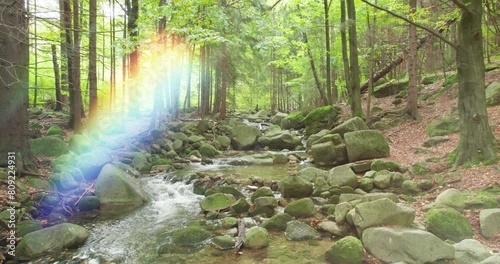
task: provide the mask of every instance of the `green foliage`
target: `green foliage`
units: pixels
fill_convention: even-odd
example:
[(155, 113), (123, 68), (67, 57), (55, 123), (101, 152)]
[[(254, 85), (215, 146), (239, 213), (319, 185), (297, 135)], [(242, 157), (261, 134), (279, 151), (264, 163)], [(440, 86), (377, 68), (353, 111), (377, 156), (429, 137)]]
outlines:
[(337, 120), (339, 115), (341, 111), (340, 107), (336, 105), (330, 105), (326, 106), (320, 107), (314, 109), (305, 116), (304, 121), (305, 124), (308, 125), (318, 122), (332, 120)]

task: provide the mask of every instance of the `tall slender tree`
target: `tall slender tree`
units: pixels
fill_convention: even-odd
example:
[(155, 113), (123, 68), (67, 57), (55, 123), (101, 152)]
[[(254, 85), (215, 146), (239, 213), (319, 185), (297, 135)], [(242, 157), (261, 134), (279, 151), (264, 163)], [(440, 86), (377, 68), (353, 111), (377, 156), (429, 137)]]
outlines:
[(138, 88), (136, 83), (138, 75), (139, 69), (139, 46), (137, 43), (138, 31), (138, 27), (137, 22), (139, 18), (139, 4), (138, 0), (126, 0), (127, 14), (128, 18), (127, 25), (127, 29), (129, 36), (133, 43), (135, 43), (129, 56), (129, 77), (132, 81), (132, 85), (128, 85), (129, 91), (129, 115), (133, 116), (137, 116), (139, 113), (139, 93)]
[(352, 116), (363, 117), (363, 112), (361, 104), (360, 79), (360, 72), (358, 60), (357, 34), (356, 23), (356, 11), (355, 7), (354, 0), (347, 0), (347, 10), (349, 22), (348, 21), (349, 41), (350, 67), (351, 88), (350, 86), (351, 96), (351, 112)]
[[(2, 45), (0, 52), (0, 151), (1, 154), (0, 161), (0, 166), (12, 165), (12, 161), (16, 159), (17, 169), (24, 169), (20, 166), (28, 167), (33, 161), (33, 156), (30, 149), (30, 142), (28, 130), (28, 113), (29, 101), (28, 97), (29, 91), (29, 74), (28, 70), (29, 62), (29, 50), (28, 25), (26, 17), (25, 1), (20, 1), (0, 0), (0, 6), (2, 10), (0, 17), (0, 38)], [(20, 156), (23, 158), (19, 161)], [(10, 165), (8, 160), (11, 160)]]
[[(412, 24), (409, 24), (409, 49), (407, 63), (407, 69), (409, 78), (407, 103), (405, 111), (415, 120), (420, 120), (421, 118), (418, 112), (417, 105), (417, 86), (418, 82), (417, 69), (418, 61), (417, 46), (418, 46), (416, 30), (416, 26)], [(417, 0), (409, 0), (410, 14), (415, 14), (417, 6)]]
[(97, 105), (98, 101), (97, 86), (97, 0), (90, 0), (89, 5), (89, 54), (89, 118), (93, 121), (97, 116)]
[(330, 32), (329, 11), (329, 5), (328, 0), (324, 0), (323, 3), (324, 8), (324, 12), (325, 36), (326, 58), (326, 86), (327, 98), (328, 104), (332, 104), (333, 100), (332, 93), (331, 69), (331, 61), (330, 36)]

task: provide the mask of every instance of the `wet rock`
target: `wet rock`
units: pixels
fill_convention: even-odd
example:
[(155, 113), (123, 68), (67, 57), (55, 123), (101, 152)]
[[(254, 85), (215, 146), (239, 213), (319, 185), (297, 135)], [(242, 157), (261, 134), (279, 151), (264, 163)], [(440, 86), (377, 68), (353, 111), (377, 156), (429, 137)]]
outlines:
[(84, 196), (77, 204), (80, 211), (90, 211), (94, 210), (99, 209), (100, 205), (100, 201), (98, 197), (96, 196)]
[(364, 257), (364, 250), (363, 246), (361, 242), (358, 238), (351, 236), (347, 236), (337, 241), (325, 254), (324, 258), (326, 262), (334, 264), (361, 264)]
[(273, 197), (267, 196), (262, 196), (264, 197), (259, 197), (254, 200), (254, 204), (257, 208), (266, 207), (275, 208), (278, 206), (278, 202), (274, 196)]
[(198, 150), (202, 156), (203, 157), (209, 158), (213, 158), (220, 154), (213, 146), (207, 143), (203, 143)]
[(66, 191), (72, 190), (78, 187), (78, 184), (74, 179), (69, 173), (64, 172), (62, 173), (56, 173), (52, 175), (50, 179), (52, 183), (56, 185), (58, 190), (63, 192)]
[(248, 149), (252, 147), (256, 144), (257, 140), (257, 139), (261, 134), (261, 133), (258, 128), (252, 126), (242, 125), (237, 125), (231, 129), (230, 138), (231, 136), (231, 142), (234, 149), (239, 150)]
[(178, 245), (195, 245), (200, 243), (204, 241), (210, 237), (210, 235), (207, 231), (202, 228), (198, 226), (189, 226), (187, 227), (177, 231), (172, 234), (172, 240), (173, 244)]
[(427, 230), (443, 240), (447, 240), (448, 239), (457, 242), (461, 241), (467, 238), (472, 238), (472, 228), (466, 217), (457, 211), (451, 208), (447, 207), (441, 207), (432, 209), (426, 213), (424, 218), (425, 222), (425, 226)]
[(250, 205), (244, 197), (240, 197), (230, 208), (236, 213), (239, 214), (248, 212), (249, 208), (250, 210)]
[(500, 208), (495, 208), (497, 209), (486, 209), (481, 211), (479, 217), (480, 221), (481, 231), (484, 237), (489, 239), (499, 234), (500, 234)]
[(67, 248), (75, 248), (83, 244), (90, 234), (85, 228), (74, 224), (64, 223), (26, 234), (16, 248), (17, 257), (20, 259), (31, 259), (50, 253), (60, 252)]
[(236, 200), (235, 199), (233, 195), (229, 194), (220, 193), (216, 193), (205, 197), (200, 203), (201, 208), (206, 211), (212, 211), (221, 210), (229, 207), (234, 204)]
[(142, 188), (139, 182), (133, 177), (112, 164), (106, 164), (99, 174), (95, 183), (95, 191), (96, 195), (100, 200), (102, 205), (141, 205), (147, 202), (147, 195)]
[(218, 186), (210, 188), (203, 194), (206, 196), (208, 196), (217, 193), (224, 193), (233, 195), (235, 199), (238, 199), (244, 196), (243, 195), (241, 192), (234, 188), (229, 186)]
[(262, 187), (258, 189), (251, 195), (251, 200), (252, 202), (256, 199), (260, 197), (274, 197), (272, 190), (268, 187)]
[(67, 223), (68, 221), (67, 217), (62, 214), (52, 212), (52, 213), (48, 215), (47, 219), (48, 223), (48, 225), (52, 226), (64, 223)]
[(217, 236), (213, 238), (212, 237), (211, 243), (217, 248), (222, 250), (226, 250), (234, 248), (235, 244), (235, 242), (233, 238), (229, 236), (225, 235), (223, 236)]
[(293, 217), (300, 218), (308, 217), (314, 215), (314, 205), (313, 201), (309, 198), (305, 198), (292, 202), (288, 204), (284, 211), (286, 213)]
[(268, 247), (269, 243), (269, 237), (268, 232), (265, 228), (259, 227), (253, 227), (247, 230), (247, 231), (243, 242), (244, 246), (252, 249), (259, 249)]
[(455, 256), (455, 251), (453, 246), (449, 245), (431, 233), (419, 229), (401, 228), (376, 227), (367, 229), (363, 232), (362, 241), (365, 248), (370, 254), (383, 261), (391, 263), (402, 262), (410, 264), (431, 263), (440, 260), (453, 260)]
[(287, 239), (290, 240), (294, 241), (307, 240), (319, 239), (320, 235), (317, 230), (316, 230), (312, 227), (302, 222), (297, 220), (294, 220), (287, 223), (287, 227), (285, 233)]
[(26, 234), (43, 229), (43, 227), (39, 221), (33, 220), (25, 220), (27, 221), (23, 221), (16, 224), (17, 237), (24, 237)]

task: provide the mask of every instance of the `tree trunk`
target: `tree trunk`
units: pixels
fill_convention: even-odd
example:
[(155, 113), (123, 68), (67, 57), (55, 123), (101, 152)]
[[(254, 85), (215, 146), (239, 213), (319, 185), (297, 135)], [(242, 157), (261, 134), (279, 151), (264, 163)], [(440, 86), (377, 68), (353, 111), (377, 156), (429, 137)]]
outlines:
[(89, 91), (89, 119), (94, 121), (97, 116), (97, 105), (98, 101), (97, 88), (97, 36), (96, 32), (97, 22), (97, 5), (96, 0), (90, 0), (89, 29)]
[(277, 99), (277, 95), (276, 90), (277, 92), (276, 77), (276, 66), (274, 61), (275, 59), (275, 51), (273, 47), (271, 58), (272, 60), (271, 66), (272, 82), (271, 101), (271, 112), (273, 115), (276, 114), (277, 110), (277, 102), (276, 104)]
[(67, 96), (69, 82), (68, 75), (67, 53), (66, 32), (65, 19), (64, 0), (59, 0), (60, 23), (61, 30), (60, 31), (60, 54), (61, 66), (60, 64), (61, 71), (60, 69), (61, 75), (61, 89), (66, 93), (63, 93), (63, 97)]
[(0, 160), (0, 166), (13, 165), (12, 163), (8, 165), (8, 160), (14, 160), (18, 171), (29, 166), (33, 165), (34, 158), (30, 149), (30, 139), (28, 129), (28, 114), (27, 110), (29, 106), (29, 47), (28, 26), (25, 5), (25, 1), (20, 1), (0, 0), (0, 5), (2, 8), (2, 16), (0, 16), (0, 42), (3, 46), (0, 50), (0, 81), (0, 151), (1, 155)]
[(54, 111), (62, 111), (62, 98), (61, 87), (60, 74), (57, 56), (57, 49), (55, 44), (52, 44), (51, 47), (52, 55), (52, 59), (54, 71), (55, 84), (56, 88), (56, 107), (55, 105)]
[(459, 166), (466, 163), (477, 163), (481, 161), (490, 160), (495, 158), (494, 143), (494, 138), (488, 120), (485, 93), (485, 71), (483, 50), (482, 25), (482, 15), (483, 7), (481, 1), (471, 0), (459, 0), (463, 4), (461, 18), (458, 25), (458, 47), (457, 54), (458, 68), (459, 90), (458, 106), (460, 118), (463, 122), (460, 134), (460, 141), (457, 150), (457, 154), (455, 165)]
[[(409, 28), (409, 50), (408, 54), (407, 67), (409, 79), (407, 103), (405, 111), (415, 120), (420, 120), (421, 118), (418, 112), (417, 107), (417, 86), (418, 82), (417, 69), (418, 60), (417, 47), (417, 41), (416, 26), (410, 23)], [(410, 10), (410, 14), (415, 14), (417, 6), (417, 0), (409, 0)]]
[(340, 28), (341, 34), (342, 56), (342, 60), (344, 69), (344, 77), (346, 85), (347, 90), (350, 96), (351, 92), (350, 90), (351, 84), (350, 72), (349, 65), (349, 61), (347, 43), (347, 36), (346, 13), (345, 0), (340, 0), (341, 4), (341, 24)]
[(331, 64), (330, 59), (331, 61), (330, 48), (330, 44), (329, 13), (329, 9), (328, 0), (324, 0), (324, 12), (325, 34), (326, 56), (326, 84), (327, 98), (328, 104), (332, 104), (333, 99), (332, 96), (332, 92), (331, 71)]
[(180, 47), (177, 36), (173, 34), (172, 39), (172, 49), (171, 49), (176, 56), (174, 56), (172, 65), (171, 70), (171, 96), (170, 101), (171, 99), (171, 112), (174, 119), (178, 119), (179, 109), (179, 99), (180, 89), (181, 73), (182, 63), (180, 53), (181, 55)]
[(222, 43), (221, 46), (222, 51), (221, 66), (221, 83), (220, 98), (221, 102), (220, 109), (220, 118), (221, 120), (225, 120), (226, 114), (226, 101), (227, 81), (227, 48), (226, 43)]
[(136, 83), (138, 75), (139, 68), (139, 47), (137, 43), (138, 30), (137, 29), (137, 21), (139, 17), (139, 7), (138, 0), (126, 0), (128, 20), (127, 25), (127, 29), (129, 33), (129, 36), (132, 42), (136, 43), (132, 51), (129, 56), (129, 78), (132, 82), (132, 84), (128, 86), (129, 90), (129, 115), (136, 118), (139, 114), (139, 92), (137, 89), (137, 83)]
[(193, 47), (189, 54), (188, 70), (187, 75), (187, 84), (186, 95), (184, 103), (184, 113), (186, 110), (186, 108), (191, 108), (191, 79), (193, 67), (194, 59), (194, 55), (196, 46), (197, 45), (193, 44)]
[(316, 87), (318, 89), (323, 105), (328, 105), (329, 103), (321, 86), (321, 82), (320, 82), (315, 64), (313, 55), (310, 47), (309, 44), (306, 32), (302, 32), (303, 39), (305, 44), (306, 44), (307, 53), (309, 60), (314, 79), (315, 79)]
[(207, 79), (207, 67), (208, 69), (207, 62), (206, 53), (207, 48), (206, 44), (200, 47), (201, 50), (200, 53), (200, 85), (201, 89), (200, 108), (200, 114), (202, 118), (205, 118), (209, 111), (209, 103), (208, 88), (209, 90)]
[(349, 42), (350, 64), (351, 86), (351, 112), (353, 116), (363, 117), (363, 112), (361, 103), (360, 80), (360, 72), (358, 60), (357, 42), (356, 23), (355, 9), (354, 0), (347, 0), (347, 10), (349, 21), (348, 25), (349, 33)]

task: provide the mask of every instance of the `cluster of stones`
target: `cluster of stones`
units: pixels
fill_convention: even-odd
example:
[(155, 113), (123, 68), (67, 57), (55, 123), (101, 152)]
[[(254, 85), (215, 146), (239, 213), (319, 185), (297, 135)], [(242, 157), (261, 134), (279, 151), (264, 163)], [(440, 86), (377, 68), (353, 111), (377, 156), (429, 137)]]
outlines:
[[(244, 247), (252, 249), (269, 247), (269, 232), (285, 232), (286, 239), (294, 241), (330, 238), (338, 239), (324, 255), (324, 260), (330, 263), (361, 263), (365, 257), (365, 251), (384, 262), (431, 263), (448, 260), (454, 260), (458, 263), (497, 263), (500, 259), (500, 255), (494, 255), (478, 241), (472, 239), (472, 228), (463, 212), (464, 207), (471, 206), (463, 193), (455, 189), (449, 189), (441, 193), (434, 203), (425, 207), (424, 226), (415, 222), (415, 209), (409, 204), (400, 202), (401, 199), (411, 200), (411, 195), (428, 190), (434, 186), (430, 181), (412, 181), (402, 174), (408, 170), (398, 164), (387, 160), (375, 160), (374, 162), (356, 163), (336, 167), (328, 171), (315, 168), (305, 168), (296, 175), (290, 175), (279, 182), (279, 193), (266, 186), (255, 189), (249, 200), (233, 187), (221, 186), (208, 190), (200, 204), (205, 216), (210, 219), (220, 219), (222, 228), (228, 229), (225, 235), (213, 237), (211, 241), (217, 249), (232, 249), (236, 240), (236, 228), (238, 218), (242, 218), (249, 228), (243, 243)], [(480, 214), (481, 230), (484, 238), (493, 238), (500, 234), (500, 209), (496, 202), (486, 206), (494, 208), (482, 210)], [(358, 172), (365, 170), (364, 176), (358, 176), (354, 171)], [(311, 221), (311, 217), (319, 220), (314, 226)], [(202, 240), (209, 239), (209, 235)]]

